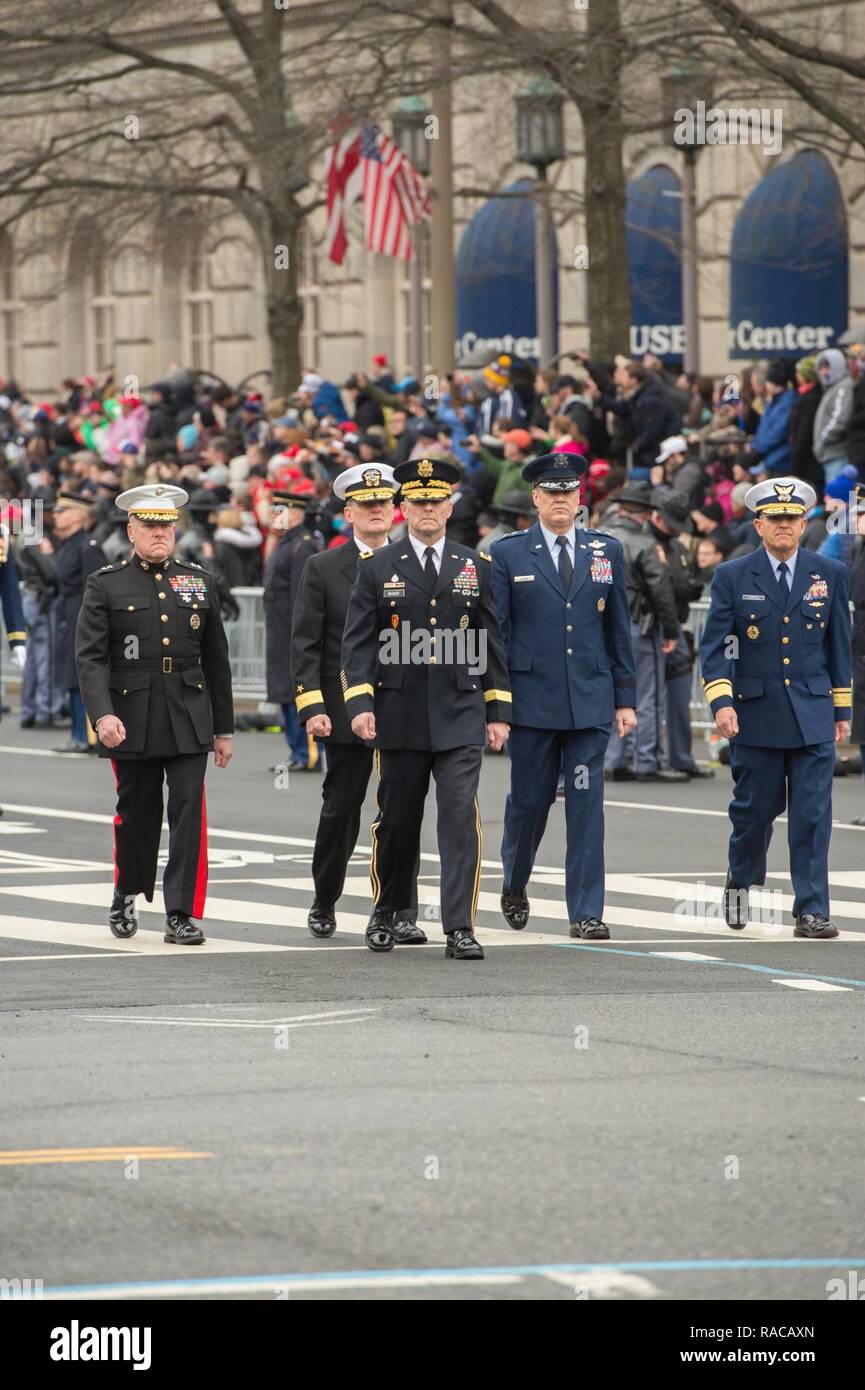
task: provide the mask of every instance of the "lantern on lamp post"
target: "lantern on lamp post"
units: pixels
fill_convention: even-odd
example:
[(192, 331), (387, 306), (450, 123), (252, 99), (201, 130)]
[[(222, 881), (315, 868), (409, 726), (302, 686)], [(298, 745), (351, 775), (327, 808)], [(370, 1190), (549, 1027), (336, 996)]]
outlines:
[(550, 251), (550, 214), (548, 205), (546, 175), (548, 167), (564, 158), (563, 97), (556, 87), (546, 77), (534, 77), (516, 97), (517, 137), (517, 161), (534, 166), (537, 179), (534, 200), (536, 322), (539, 345), (539, 366), (552, 360), (556, 352), (553, 294), (553, 267)]
[[(427, 119), (430, 113), (427, 103), (420, 97), (406, 97), (398, 103), (392, 117), (393, 137), (418, 173), (427, 178), (430, 170), (430, 156)], [(413, 228), (413, 259), (411, 265), (410, 306), (411, 371), (419, 382), (424, 372), (423, 333), (423, 265), (425, 257), (425, 228), (423, 222)]]

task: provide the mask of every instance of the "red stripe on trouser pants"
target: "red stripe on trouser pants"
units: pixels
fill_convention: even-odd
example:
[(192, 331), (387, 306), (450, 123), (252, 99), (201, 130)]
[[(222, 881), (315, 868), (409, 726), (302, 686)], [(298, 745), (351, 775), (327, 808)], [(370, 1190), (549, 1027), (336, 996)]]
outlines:
[(192, 917), (199, 917), (203, 915), (206, 896), (208, 875), (207, 832), (206, 797), (205, 790), (202, 785), (201, 800), (201, 822), (198, 858), (192, 912)]

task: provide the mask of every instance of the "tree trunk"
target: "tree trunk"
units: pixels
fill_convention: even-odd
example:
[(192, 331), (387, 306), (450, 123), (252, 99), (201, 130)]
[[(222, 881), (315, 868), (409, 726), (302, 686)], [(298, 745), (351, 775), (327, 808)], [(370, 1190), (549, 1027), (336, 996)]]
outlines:
[(302, 217), (292, 197), (288, 195), (258, 229), (258, 239), (263, 262), (268, 337), (270, 342), (273, 395), (284, 396), (295, 390), (300, 382), (302, 369), (300, 337), (303, 319), (303, 305), (298, 293), (298, 266)]
[(621, 76), (624, 50), (619, 21), (618, 0), (605, 0), (604, 5), (592, 4), (588, 10), (587, 51), (591, 54), (592, 72), (589, 84), (570, 93), (581, 112), (585, 155), (585, 213), (588, 262), (587, 310), (592, 358), (610, 361), (616, 353), (630, 354), (631, 305), (628, 286), (625, 226), (626, 195), (623, 162), (623, 133), (621, 119)]

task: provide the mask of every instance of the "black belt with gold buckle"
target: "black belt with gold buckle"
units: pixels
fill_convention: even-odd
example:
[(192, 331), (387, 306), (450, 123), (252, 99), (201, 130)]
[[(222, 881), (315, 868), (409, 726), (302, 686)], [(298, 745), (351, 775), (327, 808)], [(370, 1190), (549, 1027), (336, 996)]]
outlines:
[(123, 675), (139, 672), (172, 674), (185, 670), (194, 669), (201, 670), (201, 665), (199, 657), (164, 657), (155, 659), (131, 661), (127, 663), (121, 668), (112, 668), (111, 675)]

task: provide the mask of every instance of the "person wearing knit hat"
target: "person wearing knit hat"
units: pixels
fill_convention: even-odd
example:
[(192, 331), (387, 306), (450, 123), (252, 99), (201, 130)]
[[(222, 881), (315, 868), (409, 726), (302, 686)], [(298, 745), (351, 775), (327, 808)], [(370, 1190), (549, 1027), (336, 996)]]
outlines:
[(117, 794), (114, 834), (115, 883), (107, 922), (113, 935), (124, 940), (137, 932), (136, 897), (142, 892), (149, 902), (154, 897), (163, 812), (163, 783), (167, 778), (169, 842), (162, 887), (166, 911), (164, 941), (181, 946), (201, 945), (206, 937), (195, 919), (203, 915), (207, 882), (207, 848), (204, 780), (210, 751), (220, 769), (232, 759), (233, 705), (228, 648), (216, 592), (208, 572), (175, 556), (175, 522), (189, 495), (182, 488), (162, 484), (149, 484), (125, 490), (117, 499), (117, 509), (127, 514), (131, 557), (103, 567), (88, 581), (77, 629), (76, 656), (84, 704), (97, 736), (99, 756), (112, 761)]
[(517, 425), (525, 425), (527, 418), (525, 406), (512, 384), (512, 360), (508, 354), (500, 354), (481, 371), (481, 385), (488, 393), (478, 409), (475, 430), (478, 435), (491, 433), (493, 424), (498, 420), (510, 420)]
[(749, 450), (751, 475), (756, 477), (762, 474), (781, 474), (789, 471), (791, 455), (791, 449), (789, 440), (792, 409), (796, 398), (792, 389), (793, 367), (787, 359), (779, 358), (772, 362), (767, 371), (764, 389), (766, 405)]
[(796, 364), (796, 377), (795, 398), (790, 417), (790, 454), (789, 473), (809, 482), (817, 490), (818, 498), (822, 496), (825, 482), (823, 466), (814, 454), (814, 430), (815, 420), (823, 393), (823, 388), (817, 372), (816, 356), (802, 357)]
[(715, 572), (701, 647), (704, 693), (721, 736), (729, 740), (735, 793), (729, 810), (732, 827), (723, 900), (727, 924), (736, 930), (748, 924), (748, 888), (765, 883), (768, 849), (775, 819), (786, 806), (796, 937), (825, 940), (839, 935), (830, 918), (828, 855), (832, 823), (831, 799), (836, 745), (849, 737), (851, 712), (851, 630), (846, 566), (800, 545), (816, 495), (806, 482), (791, 476), (766, 479), (750, 489), (745, 500), (762, 544), (755, 551), (720, 565)]

